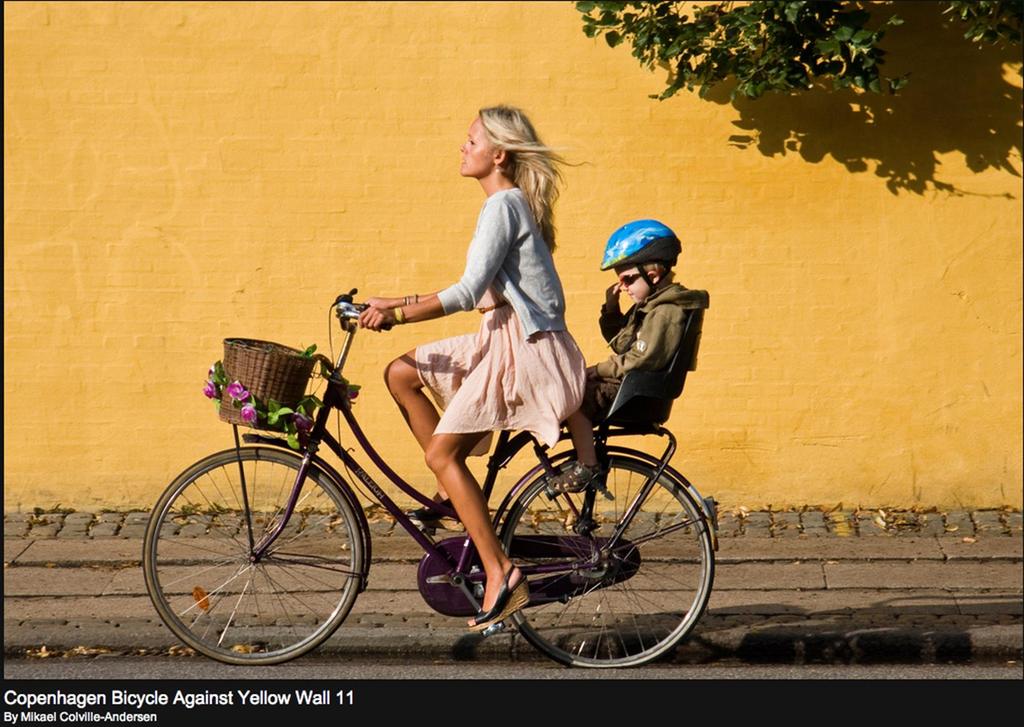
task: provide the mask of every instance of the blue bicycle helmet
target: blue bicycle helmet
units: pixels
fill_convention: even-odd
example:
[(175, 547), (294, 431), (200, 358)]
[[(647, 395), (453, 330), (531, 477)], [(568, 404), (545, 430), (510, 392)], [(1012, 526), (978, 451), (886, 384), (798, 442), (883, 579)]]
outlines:
[(644, 219), (627, 223), (614, 232), (607, 242), (601, 267), (602, 271), (625, 265), (638, 265), (649, 262), (664, 262), (671, 267), (675, 264), (681, 249), (681, 243), (673, 231), (665, 225), (653, 219)]

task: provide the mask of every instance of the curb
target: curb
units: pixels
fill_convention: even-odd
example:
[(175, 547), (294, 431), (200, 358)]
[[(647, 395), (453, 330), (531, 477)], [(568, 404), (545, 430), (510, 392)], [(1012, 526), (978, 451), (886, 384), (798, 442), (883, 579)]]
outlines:
[[(734, 662), (753, 664), (948, 664), (1024, 662), (1024, 641), (1021, 623), (977, 623), (977, 619), (964, 619), (960, 624), (927, 619), (913, 626), (890, 626), (866, 622), (841, 623), (834, 620), (810, 620), (802, 623), (737, 625), (733, 619), (706, 614), (691, 637), (658, 663), (699, 664)], [(484, 638), (456, 626), (414, 630), (391, 624), (374, 627), (342, 625), (330, 639), (304, 658), (333, 657), (346, 659), (503, 662), (508, 661), (549, 661), (547, 657), (517, 634)], [(134, 655), (199, 656), (184, 646), (160, 623), (148, 620), (93, 623), (56, 620), (5, 623), (5, 656), (9, 658), (61, 658)]]

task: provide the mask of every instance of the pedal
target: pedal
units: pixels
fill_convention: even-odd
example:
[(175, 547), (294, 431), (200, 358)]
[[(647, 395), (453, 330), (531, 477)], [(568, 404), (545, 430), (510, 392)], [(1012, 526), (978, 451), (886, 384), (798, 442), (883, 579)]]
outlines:
[(606, 499), (611, 501), (615, 500), (615, 496), (608, 490), (605, 484), (601, 483), (594, 488), (599, 493)]
[(412, 522), (418, 527), (420, 531), (427, 535), (432, 537), (436, 535), (437, 530), (437, 526), (433, 524), (425, 524), (421, 521), (417, 519), (411, 519)]
[(501, 621), (493, 624), (480, 632), (482, 637), (488, 637), (505, 632), (508, 628), (505, 621)]

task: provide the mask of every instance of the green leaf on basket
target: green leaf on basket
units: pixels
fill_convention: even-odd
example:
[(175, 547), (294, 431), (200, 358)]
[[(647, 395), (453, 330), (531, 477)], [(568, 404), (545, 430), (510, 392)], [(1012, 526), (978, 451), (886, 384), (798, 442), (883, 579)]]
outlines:
[(288, 444), (291, 448), (299, 451), (300, 447), (298, 439), (297, 434), (293, 433), (289, 433), (287, 439)]
[(272, 412), (269, 412), (267, 416), (267, 422), (271, 425), (276, 425), (281, 417), (294, 413), (293, 409), (286, 407), (282, 407)]
[(316, 344), (312, 344), (307, 348), (303, 351), (302, 355), (307, 358), (311, 358), (317, 349)]

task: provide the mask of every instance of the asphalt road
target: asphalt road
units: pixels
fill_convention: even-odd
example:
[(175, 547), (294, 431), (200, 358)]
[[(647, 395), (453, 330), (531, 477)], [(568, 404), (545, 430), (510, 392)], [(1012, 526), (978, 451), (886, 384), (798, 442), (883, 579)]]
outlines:
[(638, 669), (606, 670), (568, 669), (555, 664), (461, 663), (344, 663), (306, 658), (297, 662), (270, 667), (234, 667), (199, 658), (149, 657), (107, 657), (98, 658), (6, 660), (4, 666), (4, 679), (170, 680), (183, 678), (206, 680), (445, 680), (462, 679), (487, 680), (733, 680), (1024, 680), (1024, 666), (1020, 663), (961, 665), (769, 665), (728, 664), (653, 666)]

